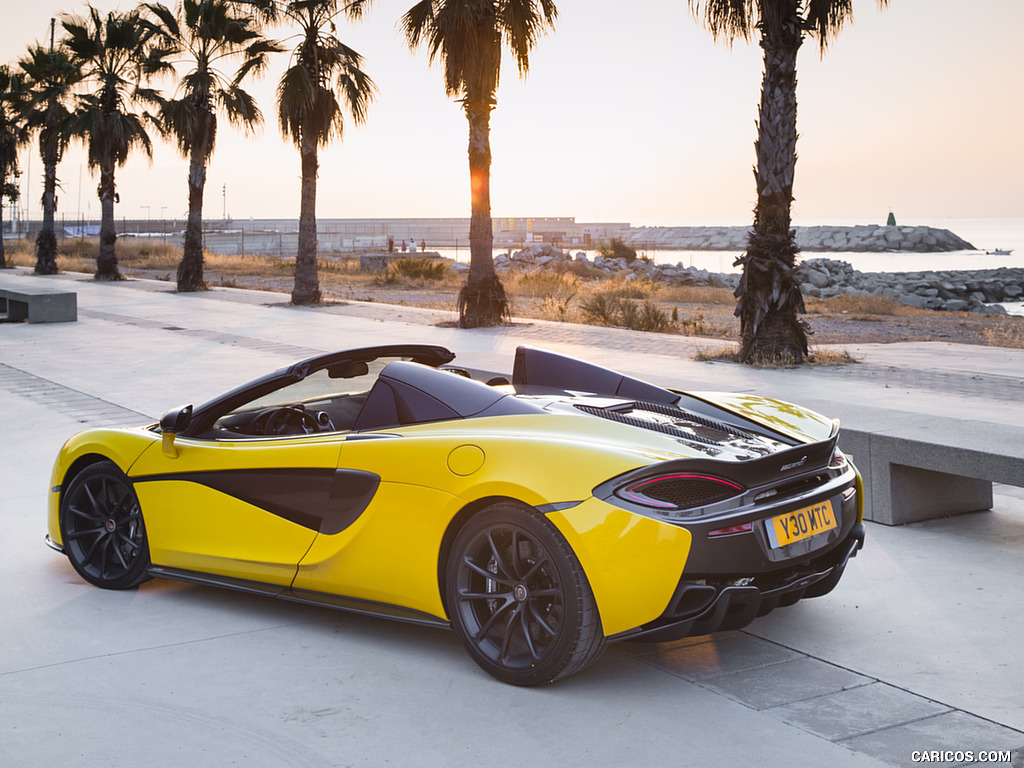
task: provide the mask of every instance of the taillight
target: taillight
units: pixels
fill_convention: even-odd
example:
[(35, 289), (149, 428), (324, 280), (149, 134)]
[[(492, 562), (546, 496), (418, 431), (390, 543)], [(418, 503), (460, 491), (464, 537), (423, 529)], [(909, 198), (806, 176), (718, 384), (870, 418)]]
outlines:
[(706, 475), (687, 473), (676, 473), (636, 481), (617, 490), (616, 495), (623, 499), (648, 507), (669, 510), (683, 510), (706, 506), (726, 500), (743, 492), (743, 488), (734, 482)]
[(751, 532), (753, 527), (752, 522), (747, 522), (740, 524), (734, 525), (709, 531), (707, 535), (709, 538), (713, 538)]

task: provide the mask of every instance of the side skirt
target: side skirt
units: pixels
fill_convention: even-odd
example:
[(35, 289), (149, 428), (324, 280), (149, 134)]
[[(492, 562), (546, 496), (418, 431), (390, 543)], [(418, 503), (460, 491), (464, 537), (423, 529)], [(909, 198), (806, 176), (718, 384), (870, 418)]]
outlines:
[(294, 589), (265, 583), (159, 566), (151, 566), (148, 571), (151, 576), (190, 583), (226, 588), (253, 594), (279, 598), (300, 603), (325, 607), (365, 615), (385, 618), (412, 624), (450, 629), (450, 621), (426, 613), (394, 605), (307, 590)]

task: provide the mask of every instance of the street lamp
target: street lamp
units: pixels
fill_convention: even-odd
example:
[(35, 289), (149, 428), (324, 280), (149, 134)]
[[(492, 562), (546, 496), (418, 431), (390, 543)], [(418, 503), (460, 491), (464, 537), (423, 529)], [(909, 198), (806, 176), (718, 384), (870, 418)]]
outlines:
[(146, 218), (146, 227), (148, 232), (151, 217), (150, 210), (150, 205), (142, 205), (139, 207), (145, 209), (147, 213)]

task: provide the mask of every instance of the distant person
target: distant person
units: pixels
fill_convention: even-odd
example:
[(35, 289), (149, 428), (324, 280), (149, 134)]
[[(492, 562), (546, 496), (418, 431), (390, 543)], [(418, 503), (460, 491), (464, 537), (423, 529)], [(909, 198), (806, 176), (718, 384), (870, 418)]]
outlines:
[(408, 248), (407, 241), (403, 239), (401, 246), (401, 250), (404, 255), (407, 252)]
[(426, 251), (425, 239), (421, 241), (420, 246), (420, 250), (424, 252)]
[(395, 245), (393, 236), (389, 236), (387, 240), (387, 251), (389, 255), (393, 254), (394, 250), (394, 245)]
[(417, 249), (417, 245), (414, 239), (411, 239), (410, 243), (409, 244), (409, 248), (410, 254), (415, 254)]

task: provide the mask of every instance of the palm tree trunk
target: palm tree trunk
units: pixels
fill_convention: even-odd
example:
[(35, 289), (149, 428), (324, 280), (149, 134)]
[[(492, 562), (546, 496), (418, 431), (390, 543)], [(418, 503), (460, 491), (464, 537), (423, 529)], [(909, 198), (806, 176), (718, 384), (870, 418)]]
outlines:
[(316, 195), (317, 191), (318, 159), (317, 145), (314, 138), (304, 136), (300, 152), (302, 176), (301, 185), (298, 244), (292, 298), (293, 303), (299, 305), (317, 304), (322, 300), (318, 277), (317, 252)]
[(470, 269), (466, 285), (460, 290), (459, 298), (460, 328), (486, 327), (496, 325), (509, 314), (508, 303), (504, 289), (494, 270), (493, 257), (493, 233), (489, 190), (491, 157), (489, 138), (489, 121), (492, 105), (489, 99), (467, 99), (465, 109), (469, 125), (468, 157), (471, 182)]
[(190, 162), (188, 182), (188, 194), (189, 206), (183, 246), (183, 256), (177, 271), (177, 292), (193, 292), (205, 290), (202, 233), (202, 217), (204, 192), (206, 177), (206, 167), (203, 153), (200, 147), (193, 145), (190, 154)]
[[(3, 201), (2, 186), (0, 186), (0, 269), (7, 269), (4, 246), (3, 229)], [(5, 182), (0, 181), (0, 185)]]
[(13, 203), (13, 198), (8, 198), (6, 194), (8, 190), (7, 176), (8, 170), (6, 166), (0, 169), (0, 269), (7, 269), (4, 243), (3, 230), (3, 207), (5, 199), (11, 199)]
[(805, 311), (799, 285), (793, 275), (798, 251), (790, 225), (796, 152), (796, 60), (802, 40), (801, 21), (796, 0), (790, 0), (792, 7), (788, 22), (775, 34), (763, 33), (761, 43), (764, 53), (764, 69), (758, 123), (758, 137), (755, 143), (757, 198), (753, 228), (749, 236), (747, 251), (736, 263), (743, 265), (743, 273), (736, 294), (739, 300), (736, 311), (741, 321), (740, 361), (779, 360), (802, 362), (808, 350), (805, 325), (796, 315)]
[(115, 165), (113, 159), (107, 159), (100, 164), (100, 183), (98, 189), (98, 194), (101, 205), (101, 220), (99, 249), (95, 279), (100, 280), (122, 280), (118, 267), (115, 249), (116, 239), (116, 231), (114, 217), (115, 195)]
[(54, 225), (56, 202), (56, 169), (58, 160), (56, 151), (50, 147), (40, 152), (43, 161), (44, 171), (44, 184), (42, 200), (43, 216), (42, 227), (36, 238), (36, 262), (34, 270), (35, 274), (53, 274), (57, 273), (56, 254), (56, 239), (54, 229)]

